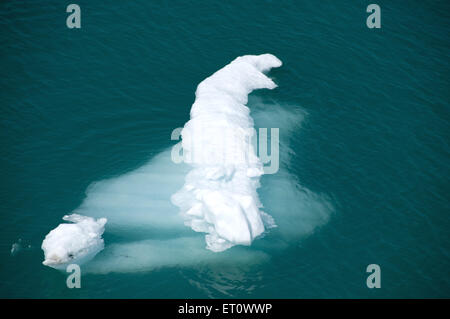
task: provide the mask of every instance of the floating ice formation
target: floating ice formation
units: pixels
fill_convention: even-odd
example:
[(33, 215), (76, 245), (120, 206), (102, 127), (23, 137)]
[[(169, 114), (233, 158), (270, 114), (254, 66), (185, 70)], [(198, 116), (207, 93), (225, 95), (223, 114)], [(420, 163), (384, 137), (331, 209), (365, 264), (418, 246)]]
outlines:
[(81, 264), (91, 259), (100, 251), (104, 248), (104, 241), (101, 237), (104, 231), (104, 227), (107, 221), (107, 218), (100, 218), (96, 220), (92, 217), (88, 217), (77, 214), (63, 216), (63, 220), (68, 221), (73, 223), (65, 223), (61, 224), (47, 234), (42, 244), (42, 248), (44, 252), (45, 258), (42, 264), (58, 269), (63, 269), (69, 264)]
[[(334, 209), (326, 196), (314, 193), (302, 186), (296, 176), (288, 170), (294, 151), (290, 149), (290, 138), (298, 133), (304, 115), (296, 105), (282, 105), (276, 102), (266, 103), (253, 95), (247, 104), (247, 94), (258, 88), (275, 88), (275, 84), (262, 73), (282, 63), (272, 55), (240, 57), (202, 82), (197, 89), (195, 102), (192, 107), (191, 118), (183, 130), (183, 140), (173, 147), (162, 150), (141, 167), (115, 177), (92, 183), (87, 190), (85, 199), (75, 211), (79, 214), (92, 217), (64, 218), (76, 224), (62, 224), (48, 234), (42, 246), (45, 254), (44, 264), (59, 269), (65, 268), (70, 263), (80, 264), (94, 257), (103, 247), (102, 235), (107, 217), (109, 234), (113, 235), (102, 253), (82, 268), (84, 273), (123, 273), (149, 271), (161, 267), (180, 267), (219, 264), (225, 268), (264, 262), (275, 252), (288, 247), (327, 222)], [(280, 170), (275, 174), (262, 176), (262, 165), (247, 143), (254, 120), (256, 127), (271, 128), (280, 126)], [(265, 211), (275, 218), (278, 228), (251, 248), (239, 246), (219, 254), (213, 253), (238, 244), (247, 245), (267, 228), (274, 225), (271, 217), (263, 213), (256, 191), (262, 177), (262, 187), (258, 189)], [(203, 236), (186, 227), (179, 215), (179, 207), (188, 226), (207, 233), (210, 250), (205, 249)], [(171, 160), (171, 153), (182, 143), (185, 161), (181, 163)], [(229, 142), (232, 148), (217, 142), (219, 137)], [(92, 225), (94, 229), (92, 237), (86, 235)], [(88, 227), (81, 225), (80, 220), (85, 220)], [(246, 104), (252, 107), (252, 118)], [(248, 156), (244, 162), (238, 156)]]
[(277, 85), (263, 73), (282, 64), (280, 60), (271, 54), (264, 54), (256, 56), (249, 55), (239, 57), (200, 83), (196, 91), (196, 98), (191, 110), (191, 118), (185, 125), (181, 132), (184, 161), (193, 167), (186, 177), (184, 186), (172, 196), (172, 203), (179, 207), (186, 224), (195, 231), (208, 233), (205, 237), (207, 249), (217, 252), (225, 250), (235, 245), (250, 245), (254, 238), (262, 234), (266, 227), (274, 226), (273, 219), (259, 209), (262, 207), (256, 190), (259, 186), (259, 177), (264, 174), (263, 165), (255, 153), (251, 139), (254, 133), (254, 124), (247, 106), (248, 94), (254, 90), (263, 88), (274, 89)]

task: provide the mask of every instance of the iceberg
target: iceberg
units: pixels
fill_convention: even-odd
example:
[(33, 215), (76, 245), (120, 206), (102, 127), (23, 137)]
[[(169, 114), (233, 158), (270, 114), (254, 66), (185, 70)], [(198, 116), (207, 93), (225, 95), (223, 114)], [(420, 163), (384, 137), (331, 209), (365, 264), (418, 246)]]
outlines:
[(173, 204), (178, 206), (187, 226), (191, 227), (195, 232), (205, 232), (206, 247), (215, 252), (223, 251), (235, 245), (249, 245), (268, 228), (276, 226), (273, 219), (261, 210), (262, 206), (257, 193), (260, 176), (264, 174), (263, 165), (255, 153), (252, 141), (255, 133), (253, 120), (250, 116), (250, 109), (246, 106), (249, 94), (256, 89), (274, 89), (277, 85), (263, 73), (273, 68), (282, 66), (282, 62), (272, 54), (248, 55), (239, 57), (201, 82), (197, 88), (195, 101), (191, 108), (190, 119), (181, 131), (183, 155), (185, 160), (192, 168), (185, 178), (185, 184), (171, 199)]

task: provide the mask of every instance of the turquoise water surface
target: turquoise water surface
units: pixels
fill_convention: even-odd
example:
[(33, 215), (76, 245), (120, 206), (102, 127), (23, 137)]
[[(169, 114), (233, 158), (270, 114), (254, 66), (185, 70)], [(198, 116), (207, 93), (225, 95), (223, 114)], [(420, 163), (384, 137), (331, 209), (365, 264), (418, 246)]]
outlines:
[[(66, 28), (66, 2), (43, 1), (1, 1), (0, 6), (0, 170), (0, 298), (413, 298), (450, 297), (449, 267), (450, 191), (449, 103), (450, 5), (448, 1), (376, 1), (381, 8), (381, 29), (368, 29), (366, 8), (372, 1), (142, 1), (77, 1), (81, 8), (81, 29)], [(142, 191), (154, 194), (166, 189), (168, 194), (183, 186), (170, 178), (178, 172), (157, 157), (175, 143), (170, 138), (172, 130), (187, 123), (197, 84), (240, 55), (271, 53), (283, 61), (283, 66), (268, 73), (279, 88), (252, 92), (249, 104), (258, 127), (280, 127), (282, 170), (277, 174), (262, 177), (259, 194), (266, 211), (274, 216), (278, 226), (248, 247), (234, 247), (222, 253), (201, 252), (199, 257), (174, 252), (171, 240), (193, 247), (204, 247), (203, 235), (186, 228), (164, 228), (165, 212), (173, 211), (168, 195), (148, 202)], [(103, 189), (88, 188), (95, 182), (120, 180), (114, 198), (126, 194), (139, 196), (112, 206), (125, 220), (104, 232), (105, 248), (93, 261), (103, 265), (102, 271), (82, 272), (82, 289), (67, 289), (66, 274), (42, 265), (44, 257), (40, 246), (46, 234), (62, 222), (61, 217), (79, 208), (86, 198), (100, 198)], [(381, 269), (381, 289), (368, 289), (366, 266), (377, 263)], [(161, 224), (145, 225), (145, 211), (161, 210)], [(153, 173), (137, 182), (126, 175), (145, 167)], [(110, 247), (124, 247), (120, 261), (110, 257)], [(297, 235), (284, 235), (288, 229)]]

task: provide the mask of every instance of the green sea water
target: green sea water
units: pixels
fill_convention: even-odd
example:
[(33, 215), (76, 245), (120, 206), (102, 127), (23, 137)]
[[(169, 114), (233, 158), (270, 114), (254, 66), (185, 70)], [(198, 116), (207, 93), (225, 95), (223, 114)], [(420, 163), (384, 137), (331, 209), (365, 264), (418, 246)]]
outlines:
[[(449, 112), (450, 5), (448, 1), (376, 1), (381, 8), (381, 29), (369, 29), (366, 24), (368, 1), (104, 1), (77, 1), (81, 8), (81, 29), (66, 28), (66, 2), (44, 1), (0, 1), (0, 298), (413, 298), (450, 297), (449, 179), (450, 175)], [(82, 273), (82, 289), (68, 289), (65, 274), (43, 265), (43, 252), (40, 247), (45, 235), (61, 222), (61, 217), (80, 207), (92, 182), (121, 176), (141, 167), (172, 144), (171, 131), (187, 123), (197, 84), (240, 55), (271, 53), (283, 61), (283, 66), (268, 73), (278, 85), (277, 90), (253, 92), (248, 106), (253, 110), (278, 105), (303, 116), (301, 122), (288, 136), (280, 151), (292, 154), (286, 168), (300, 186), (325, 199), (331, 211), (326, 223), (282, 249), (269, 249), (263, 259), (234, 262), (234, 247), (226, 252), (227, 263), (202, 261), (100, 274)], [(298, 204), (302, 199), (281, 201), (275, 197), (284, 189), (267, 189), (270, 177), (262, 177), (260, 193), (264, 206), (280, 211), (279, 228), (310, 204)], [(110, 245), (151, 236), (144, 231), (113, 234), (106, 227), (104, 254)], [(366, 266), (377, 263), (381, 269), (381, 289), (368, 289)], [(271, 232), (240, 253), (249, 253), (275, 240)], [(177, 237), (174, 233), (153, 230), (153, 238)], [(11, 253), (12, 244), (22, 248)], [(148, 187), (158, 188), (151, 179)]]

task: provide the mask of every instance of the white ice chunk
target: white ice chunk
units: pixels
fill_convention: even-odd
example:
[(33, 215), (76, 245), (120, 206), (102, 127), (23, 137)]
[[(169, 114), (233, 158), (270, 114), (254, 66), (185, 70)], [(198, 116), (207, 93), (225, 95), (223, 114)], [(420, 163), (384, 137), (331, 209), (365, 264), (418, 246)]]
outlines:
[(45, 256), (44, 265), (59, 269), (63, 269), (69, 264), (81, 264), (91, 259), (104, 248), (104, 242), (102, 236), (107, 219), (103, 218), (96, 219), (76, 214), (63, 216), (63, 220), (73, 223), (65, 223), (61, 224), (47, 234), (42, 244), (42, 248)]
[(259, 178), (264, 173), (262, 163), (255, 153), (251, 139), (254, 135), (254, 123), (247, 106), (248, 94), (254, 90), (263, 88), (272, 89), (276, 87), (275, 83), (263, 73), (282, 64), (280, 60), (271, 54), (263, 54), (256, 56), (250, 55), (239, 57), (200, 83), (196, 91), (196, 98), (191, 110), (191, 118), (185, 125), (181, 133), (183, 151), (185, 155), (185, 162), (192, 166), (192, 170), (187, 174), (184, 187), (172, 196), (172, 203), (179, 207), (186, 224), (195, 231), (208, 233), (205, 237), (207, 248), (216, 252), (225, 250), (235, 245), (250, 245), (255, 238), (265, 231), (264, 221), (271, 221), (265, 226), (274, 227), (274, 221), (259, 210), (261, 206), (256, 190), (259, 186)]

